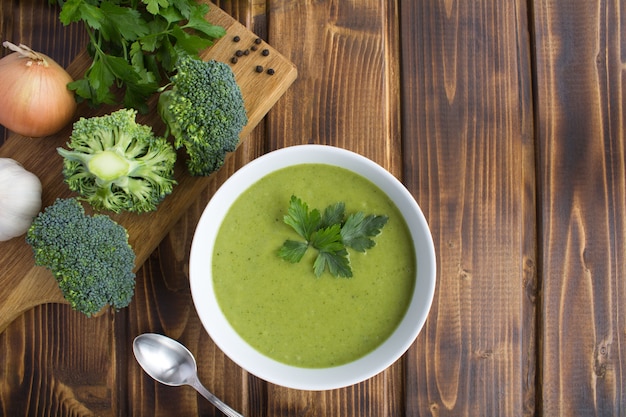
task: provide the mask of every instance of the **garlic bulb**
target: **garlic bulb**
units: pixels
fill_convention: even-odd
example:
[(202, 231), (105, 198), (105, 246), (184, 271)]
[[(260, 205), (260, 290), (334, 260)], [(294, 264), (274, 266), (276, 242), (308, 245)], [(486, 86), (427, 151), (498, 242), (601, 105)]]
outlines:
[(37, 176), (23, 168), (18, 162), (10, 158), (0, 158), (0, 241), (5, 241), (23, 234), (28, 230), (35, 216), (39, 213), (42, 204), (41, 197), (42, 190), (41, 183)]

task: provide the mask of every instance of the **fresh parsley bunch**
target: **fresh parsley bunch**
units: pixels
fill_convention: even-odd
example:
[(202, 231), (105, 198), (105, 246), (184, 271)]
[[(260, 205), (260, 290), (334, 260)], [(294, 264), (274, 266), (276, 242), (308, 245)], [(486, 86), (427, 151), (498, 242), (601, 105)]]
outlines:
[(309, 210), (308, 205), (296, 196), (291, 196), (288, 214), (284, 216), (284, 222), (295, 230), (305, 241), (287, 239), (278, 251), (278, 256), (294, 264), (300, 261), (308, 249), (312, 247), (318, 251), (313, 267), (315, 275), (319, 278), (326, 269), (335, 277), (353, 277), (347, 247), (362, 253), (376, 245), (372, 238), (378, 235), (388, 220), (388, 216), (378, 215), (366, 215), (361, 212), (354, 213), (345, 218), (345, 203), (339, 202), (326, 208), (322, 214), (318, 209)]
[[(89, 35), (88, 51), (93, 60), (83, 77), (69, 84), (69, 88), (75, 92), (79, 100), (86, 100), (92, 105), (123, 103), (125, 107), (134, 108), (143, 112), (147, 111), (147, 99), (160, 88), (161, 78), (173, 70), (180, 50), (195, 56), (225, 34), (224, 28), (211, 24), (204, 19), (210, 7), (206, 4), (199, 4), (194, 0), (49, 0), (50, 4), (57, 3), (61, 6), (60, 21), (65, 25), (81, 21)], [(116, 95), (117, 88), (123, 92), (123, 98)]]

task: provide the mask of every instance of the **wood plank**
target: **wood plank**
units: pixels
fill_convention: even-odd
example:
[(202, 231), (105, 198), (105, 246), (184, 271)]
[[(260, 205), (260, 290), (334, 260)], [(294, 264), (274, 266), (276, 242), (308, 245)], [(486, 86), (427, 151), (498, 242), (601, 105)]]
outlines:
[[(396, 2), (361, 1), (270, 2), (268, 41), (280, 46), (281, 51), (299, 68), (299, 78), (267, 117), (268, 144), (269, 150), (305, 143), (327, 144), (349, 149), (372, 159), (400, 178), (402, 174), (400, 123), (400, 110), (398, 12)], [(264, 415), (357, 416), (375, 416), (379, 417), (403, 415), (403, 372), (401, 359), (386, 371), (363, 383), (342, 389), (322, 392), (300, 392), (268, 384), (262, 389), (268, 393), (261, 399)]]
[(0, 334), (0, 415), (7, 416), (36, 415), (79, 416), (96, 415), (106, 417), (119, 415), (115, 412), (118, 402), (115, 389), (111, 384), (111, 368), (115, 363), (113, 329), (114, 322), (110, 313), (88, 319), (84, 314), (70, 310), (66, 304), (47, 304), (30, 310), (23, 314), (10, 325), (6, 331)]
[(566, 4), (550, 0), (535, 1), (533, 20), (536, 32), (537, 58), (537, 125), (539, 149), (539, 173), (540, 211), (542, 226), (542, 300), (540, 313), (542, 349), (541, 361), (543, 413), (547, 415), (614, 416), (626, 414), (626, 342), (624, 333), (626, 286), (626, 225), (624, 218), (626, 195), (624, 63), (624, 32), (624, 2), (577, 1)]
[[(23, 311), (38, 304), (63, 301), (60, 291), (54, 287), (53, 277), (47, 270), (33, 265), (32, 252), (21, 236), (6, 242), (0, 242), (0, 263), (4, 271), (0, 278), (0, 331)], [(193, 201), (211, 181), (210, 177), (190, 177), (181, 161), (177, 166), (175, 177), (178, 183), (171, 195), (167, 196), (156, 212), (141, 214), (124, 213), (111, 215), (114, 219), (129, 231), (129, 241), (137, 256), (136, 265), (138, 269)], [(297, 70), (282, 54), (268, 44), (262, 44), (263, 48), (270, 50), (270, 56), (251, 55), (232, 67), (243, 94), (249, 121), (240, 134), (243, 141), (296, 78)], [(18, 135), (11, 135), (0, 149), (0, 157), (10, 157), (22, 163), (24, 167), (37, 175), (42, 181), (44, 207), (50, 204), (58, 197), (73, 196), (62, 179), (62, 159), (56, 153), (56, 147), (64, 145), (71, 130), (70, 124), (56, 136), (40, 139), (25, 138)], [(207, 19), (226, 28), (229, 33), (203, 54), (203, 58), (229, 62), (236, 48), (232, 37), (238, 34), (241, 38), (239, 45), (251, 45), (257, 36), (216, 6), (211, 8)], [(75, 76), (84, 72), (90, 63), (87, 53), (82, 53), (69, 65), (68, 72)], [(163, 131), (163, 125), (155, 111), (137, 119), (142, 123), (152, 125), (158, 133)], [(79, 108), (79, 116), (90, 116), (104, 114), (112, 109), (104, 107), (93, 110), (84, 105)], [(265, 67), (276, 69), (276, 75), (258, 74), (254, 69), (261, 57)]]
[[(157, 332), (169, 335), (183, 342), (197, 357), (199, 377), (210, 390), (246, 416), (260, 415), (267, 400), (267, 390), (263, 382), (249, 375), (227, 358), (208, 336), (196, 314), (189, 287), (188, 271), (189, 251), (196, 224), (206, 204), (218, 187), (239, 168), (265, 152), (265, 120), (262, 120), (219, 172), (211, 178), (207, 187), (195, 200), (138, 272), (137, 289), (134, 301), (122, 312), (126, 326), (116, 329), (117, 355), (124, 358), (123, 364), (118, 367), (117, 380), (113, 386), (118, 390), (120, 399), (125, 395), (128, 401), (119, 404), (122, 416), (178, 416), (219, 415), (217, 411), (189, 387), (177, 388), (165, 387), (151, 380), (138, 365), (131, 352), (123, 353), (131, 344), (134, 337), (142, 332)], [(227, 13), (266, 40), (267, 20), (265, 3), (257, 0), (227, 0), (218, 3)]]
[(402, 119), (404, 181), (424, 210), (434, 236), (438, 265), (438, 285), (429, 319), (407, 358), (406, 416), (431, 415), (475, 416), (480, 415), (534, 415), (535, 392), (534, 317), (536, 290), (534, 159), (529, 29), (525, 2), (500, 2), (480, 1), (464, 2), (421, 1), (401, 3), (402, 77), (403, 92)]
[(399, 100), (401, 92), (399, 81), (398, 13), (395, 2), (366, 1), (333, 2), (329, 1), (305, 2), (278, 2), (271, 8), (269, 18), (271, 22), (269, 37), (270, 42), (280, 45), (281, 51), (293, 61), (300, 71), (298, 80), (268, 119), (269, 147), (273, 149), (291, 145), (307, 143), (328, 144), (352, 150), (372, 159), (400, 178), (402, 173)]

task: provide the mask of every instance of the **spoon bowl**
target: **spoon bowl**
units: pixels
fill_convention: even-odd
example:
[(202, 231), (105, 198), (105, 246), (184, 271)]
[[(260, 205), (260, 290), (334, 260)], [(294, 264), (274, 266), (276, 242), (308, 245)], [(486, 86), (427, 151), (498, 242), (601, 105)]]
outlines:
[(134, 353), (138, 361), (146, 373), (160, 383), (171, 386), (179, 386), (188, 384), (197, 371), (197, 367), (195, 359), (189, 350), (179, 343), (170, 338), (156, 334), (144, 334), (137, 337), (133, 344)]
[(201, 384), (197, 375), (197, 365), (193, 354), (184, 346), (178, 342), (166, 336), (153, 333), (145, 333), (136, 337), (133, 342), (133, 351), (137, 361), (147, 374), (160, 383), (170, 386), (190, 385), (228, 417), (244, 417), (231, 408), (210, 392)]

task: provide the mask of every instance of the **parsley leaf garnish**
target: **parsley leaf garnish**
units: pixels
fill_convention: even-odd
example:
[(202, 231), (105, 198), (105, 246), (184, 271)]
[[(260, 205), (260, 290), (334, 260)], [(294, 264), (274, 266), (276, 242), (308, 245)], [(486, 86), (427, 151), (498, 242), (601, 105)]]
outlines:
[(282, 258), (287, 260), (292, 263), (296, 263), (300, 261), (306, 252), (308, 248), (308, 243), (306, 242), (290, 240), (286, 240), (279, 250), (278, 255)]
[(313, 270), (316, 276), (321, 276), (327, 269), (334, 277), (344, 277), (348, 278), (353, 276), (347, 247), (362, 253), (376, 245), (372, 238), (378, 235), (388, 220), (388, 216), (376, 215), (366, 215), (361, 212), (353, 213), (345, 220), (345, 204), (340, 202), (327, 207), (322, 215), (318, 209), (309, 210), (308, 205), (296, 196), (292, 196), (287, 213), (284, 217), (284, 223), (292, 227), (304, 241), (299, 241), (287, 239), (278, 251), (278, 256), (292, 263), (296, 263), (301, 260), (309, 247), (316, 249), (318, 253), (313, 265)]
[(386, 224), (387, 220), (386, 216), (371, 215), (365, 216), (362, 212), (358, 212), (349, 216), (341, 230), (341, 236), (345, 245), (350, 247), (359, 252), (364, 252), (368, 249), (373, 247), (376, 243), (370, 238), (378, 235), (381, 231), (382, 227)]
[(147, 100), (153, 94), (158, 92), (167, 77), (174, 69), (174, 65), (181, 53), (196, 56), (226, 33), (224, 28), (206, 21), (205, 17), (209, 10), (209, 5), (190, 0), (137, 0), (130, 2), (126, 0), (49, 0), (50, 4), (58, 3), (61, 7), (59, 18), (65, 26), (78, 22), (82, 22), (89, 36), (88, 48), (92, 61), (82, 77), (69, 84), (70, 90), (74, 91), (79, 101), (86, 101), (93, 106), (104, 104), (122, 104), (126, 107), (134, 108), (144, 113), (148, 111)]
[(341, 234), (341, 224), (334, 224), (326, 228), (318, 230), (314, 235), (311, 245), (319, 251), (318, 255), (314, 263), (314, 273), (319, 277), (327, 267), (332, 275), (339, 277), (352, 277), (352, 272), (349, 261), (348, 253), (342, 241)]
[(309, 211), (308, 205), (293, 195), (291, 198), (288, 214), (284, 218), (284, 222), (289, 225), (302, 237), (307, 241), (310, 241), (313, 234), (320, 226), (321, 218), (320, 212), (316, 209)]
[(345, 209), (345, 205), (342, 201), (330, 206), (325, 209), (320, 226), (321, 228), (325, 228), (330, 226), (334, 224), (340, 224), (343, 222)]

